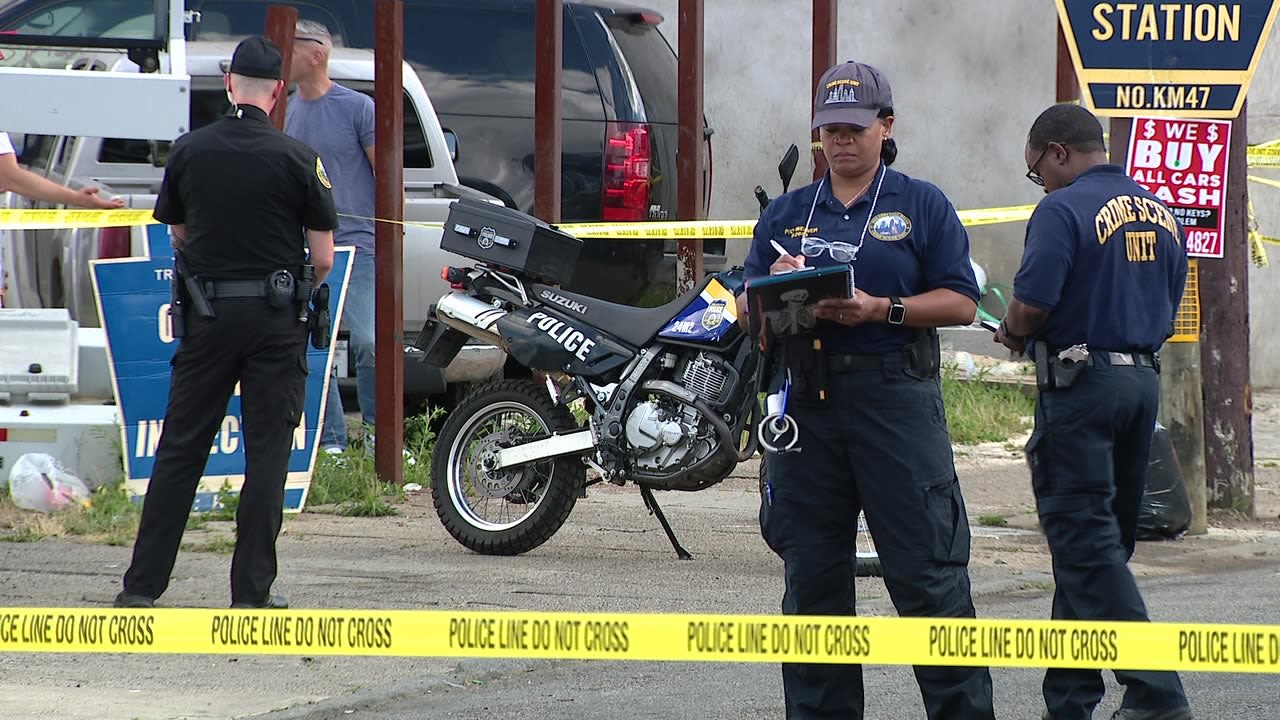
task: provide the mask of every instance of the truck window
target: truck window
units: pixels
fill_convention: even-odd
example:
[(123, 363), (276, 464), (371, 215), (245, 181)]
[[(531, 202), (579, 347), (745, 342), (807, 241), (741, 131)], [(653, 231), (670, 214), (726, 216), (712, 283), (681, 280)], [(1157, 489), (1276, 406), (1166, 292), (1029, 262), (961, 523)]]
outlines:
[[(404, 169), (417, 168), (433, 168), (433, 161), (423, 127), (419, 119), (419, 111), (406, 92), (403, 99), (403, 165)], [(374, 98), (375, 87), (373, 82), (338, 81), (347, 87)]]
[(3, 30), (19, 34), (48, 36), (135, 39), (153, 39), (155, 31), (154, 0), (67, 0), (63, 2), (37, 4), (29, 14), (24, 15), (15, 23), (9, 23)]
[[(404, 27), (413, 29), (413, 38), (405, 38), (404, 57), (417, 72), (437, 108), (448, 106), (450, 114), (472, 114), (502, 117), (533, 117), (536, 63), (533, 3), (527, 3), (529, 9), (513, 8), (514, 3), (473, 0), (449, 2), (406, 0), (404, 4)], [(566, 13), (563, 28), (562, 59), (562, 118), (568, 120), (600, 120), (602, 112), (597, 81), (574, 25)]]
[[(272, 3), (261, 0), (189, 0), (186, 4), (189, 9), (198, 10), (201, 14), (199, 23), (193, 25), (188, 33), (190, 40), (238, 40), (264, 31), (268, 4), (278, 4), (293, 7), (298, 11), (299, 19), (307, 19), (321, 22), (329, 28), (335, 46), (344, 46), (350, 36), (344, 25), (332, 11), (314, 3), (291, 0), (276, 0)], [(333, 6), (339, 4), (327, 1), (326, 5)]]
[[(431, 153), (417, 111), (407, 93), (404, 99), (404, 168), (433, 168)], [(229, 108), (224, 89), (219, 84), (217, 90), (197, 88), (192, 93), (192, 105), (190, 119), (192, 129), (198, 129), (211, 123), (226, 114)], [(98, 163), (146, 164), (150, 162), (148, 142), (143, 140), (110, 138), (101, 143), (98, 156)], [(344, 85), (373, 96), (374, 88), (372, 83), (343, 81)], [(197, 81), (198, 86), (205, 83)]]

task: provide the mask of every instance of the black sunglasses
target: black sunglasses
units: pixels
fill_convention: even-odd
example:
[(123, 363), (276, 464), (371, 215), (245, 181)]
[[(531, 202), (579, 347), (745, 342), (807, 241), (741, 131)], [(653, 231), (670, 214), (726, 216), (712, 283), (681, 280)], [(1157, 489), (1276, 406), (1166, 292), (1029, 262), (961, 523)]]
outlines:
[(1051, 146), (1056, 144), (1066, 152), (1068, 148), (1063, 144), (1052, 141), (1046, 144), (1045, 148), (1028, 170), (1026, 174), (1027, 179), (1036, 185), (1043, 187), (1045, 184), (1045, 180), (1036, 170), (1037, 167), (1051, 148)]

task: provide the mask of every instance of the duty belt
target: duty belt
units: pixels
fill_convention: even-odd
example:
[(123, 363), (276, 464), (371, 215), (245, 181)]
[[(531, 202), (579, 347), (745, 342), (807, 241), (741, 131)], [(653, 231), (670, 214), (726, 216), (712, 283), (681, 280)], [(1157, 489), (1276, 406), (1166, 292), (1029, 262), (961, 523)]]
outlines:
[(1155, 367), (1156, 363), (1154, 354), (1146, 352), (1118, 352), (1095, 350), (1090, 350), (1090, 357), (1095, 365), (1100, 361), (1113, 366), (1128, 366)]
[(255, 298), (267, 298), (266, 282), (259, 280), (207, 280), (202, 283), (205, 294), (209, 300), (220, 299)]

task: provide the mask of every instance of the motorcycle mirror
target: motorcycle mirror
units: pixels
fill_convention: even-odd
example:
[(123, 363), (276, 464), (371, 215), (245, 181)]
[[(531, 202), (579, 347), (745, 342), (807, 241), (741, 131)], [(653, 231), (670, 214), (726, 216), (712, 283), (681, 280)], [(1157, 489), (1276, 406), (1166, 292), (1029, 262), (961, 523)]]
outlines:
[(797, 166), (799, 155), (798, 147), (793, 143), (788, 149), (779, 165), (779, 175), (783, 185), (783, 191), (786, 192), (792, 179)]

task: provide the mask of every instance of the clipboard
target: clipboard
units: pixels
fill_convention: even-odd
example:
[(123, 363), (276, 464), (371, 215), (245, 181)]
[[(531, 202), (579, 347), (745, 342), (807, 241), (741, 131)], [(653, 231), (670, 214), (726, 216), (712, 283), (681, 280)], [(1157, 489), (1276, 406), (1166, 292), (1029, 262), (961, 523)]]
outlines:
[(814, 333), (817, 323), (814, 310), (818, 302), (824, 299), (848, 299), (854, 296), (854, 276), (850, 264), (808, 267), (776, 274), (751, 278), (746, 281), (747, 306), (750, 332), (755, 337), (762, 352), (770, 349), (773, 340), (782, 337), (810, 334)]

